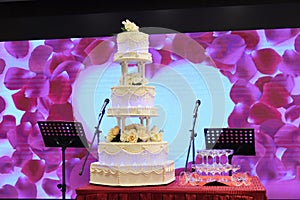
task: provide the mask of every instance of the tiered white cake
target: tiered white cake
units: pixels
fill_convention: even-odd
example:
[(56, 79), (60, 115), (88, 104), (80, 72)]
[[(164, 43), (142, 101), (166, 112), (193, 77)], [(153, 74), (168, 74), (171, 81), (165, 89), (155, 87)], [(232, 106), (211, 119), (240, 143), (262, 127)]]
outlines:
[[(152, 55), (148, 52), (149, 46), (149, 37), (147, 34), (140, 32), (138, 26), (127, 20), (123, 23), (127, 32), (123, 32), (117, 35), (117, 43), (118, 47), (117, 52), (114, 56), (114, 61), (120, 63), (122, 70), (122, 75), (120, 81), (120, 85), (112, 87), (112, 92), (111, 96), (112, 102), (112, 107), (108, 109), (108, 117), (116, 117), (118, 124), (110, 130), (106, 138), (106, 142), (100, 142), (98, 148), (99, 161), (91, 164), (90, 169), (90, 183), (97, 184), (115, 186), (129, 186), (158, 185), (167, 184), (175, 180), (175, 172), (174, 161), (168, 159), (168, 143), (162, 140), (162, 133), (157, 126), (150, 127), (150, 121), (151, 117), (158, 116), (157, 108), (154, 107), (155, 87), (147, 85), (148, 81), (145, 77), (145, 64), (152, 62)], [(137, 118), (139, 123), (126, 124), (133, 118)], [(129, 72), (129, 64), (131, 68), (138, 69), (134, 72)]]

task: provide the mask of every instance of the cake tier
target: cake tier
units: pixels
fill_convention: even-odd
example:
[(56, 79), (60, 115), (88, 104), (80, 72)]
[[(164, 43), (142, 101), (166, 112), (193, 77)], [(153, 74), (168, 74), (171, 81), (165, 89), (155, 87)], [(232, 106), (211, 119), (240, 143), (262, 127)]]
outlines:
[(102, 165), (98, 162), (91, 163), (90, 168), (90, 184), (96, 184), (114, 186), (136, 186), (157, 185), (161, 185), (170, 183), (175, 180), (175, 168), (174, 161), (169, 161), (164, 163), (156, 165), (128, 165), (118, 166)]
[(143, 165), (156, 165), (161, 163), (165, 163), (168, 159), (168, 142), (140, 142), (136, 143), (114, 142), (100, 142), (98, 146), (99, 163), (105, 165), (122, 165), (120, 166), (127, 165), (132, 165), (136, 166)]
[(132, 31), (134, 32), (123, 32), (118, 34), (117, 37), (117, 52), (114, 56), (114, 61), (122, 62), (123, 61), (146, 61), (151, 62), (152, 60), (152, 55), (148, 52), (149, 46), (149, 35), (145, 33), (136, 31)]
[(114, 117), (130, 116), (135, 117), (152, 116), (158, 116), (158, 109), (156, 108), (151, 108), (133, 107), (129, 108), (125, 107), (121, 108), (109, 108), (107, 114), (107, 116)]
[(155, 91), (155, 87), (151, 86), (139, 85), (141, 86), (134, 86), (130, 85), (126, 86), (121, 85), (123, 86), (115, 86), (111, 88), (112, 92), (111, 96), (112, 102), (112, 106), (113, 108), (126, 107), (153, 107), (154, 105), (154, 98), (156, 93)]
[(125, 61), (131, 63), (143, 62), (150, 63), (152, 62), (152, 54), (148, 53), (134, 52), (129, 52), (125, 53), (115, 53), (114, 56), (114, 61), (117, 62), (123, 62)]

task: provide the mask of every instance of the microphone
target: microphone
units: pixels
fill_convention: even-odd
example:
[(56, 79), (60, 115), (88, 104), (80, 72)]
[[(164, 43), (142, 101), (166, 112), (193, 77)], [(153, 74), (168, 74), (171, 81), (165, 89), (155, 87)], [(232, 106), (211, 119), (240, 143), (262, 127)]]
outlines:
[(100, 114), (99, 115), (104, 113), (105, 111), (105, 109), (110, 100), (109, 100), (107, 97), (104, 101), (103, 105), (100, 111)]
[(199, 105), (200, 107), (201, 101), (198, 99), (195, 104), (194, 113), (194, 117), (198, 116), (197, 115), (198, 109)]

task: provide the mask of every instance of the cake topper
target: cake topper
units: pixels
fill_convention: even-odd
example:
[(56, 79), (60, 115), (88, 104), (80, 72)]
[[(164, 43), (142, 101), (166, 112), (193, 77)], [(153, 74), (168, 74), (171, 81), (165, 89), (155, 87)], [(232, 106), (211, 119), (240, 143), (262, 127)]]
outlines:
[(122, 23), (124, 26), (125, 27), (121, 27), (122, 31), (134, 32), (138, 32), (139, 31), (139, 27), (134, 23), (130, 21), (127, 19), (124, 21), (122, 21)]

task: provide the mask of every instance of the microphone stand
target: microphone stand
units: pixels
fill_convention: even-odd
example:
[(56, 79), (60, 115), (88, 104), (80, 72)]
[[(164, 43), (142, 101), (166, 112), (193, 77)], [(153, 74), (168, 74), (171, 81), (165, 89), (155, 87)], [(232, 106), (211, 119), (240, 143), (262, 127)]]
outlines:
[[(192, 164), (195, 164), (195, 141), (194, 143), (195, 138), (197, 135), (194, 130), (195, 128), (196, 121), (197, 117), (197, 113), (198, 109), (195, 111), (193, 123), (192, 130), (190, 130), (191, 132), (190, 141), (188, 149), (188, 152), (186, 160), (185, 168), (185, 172), (187, 172), (187, 168), (189, 156), (191, 148), (192, 146), (193, 156), (192, 154), (193, 161), (192, 159)], [(193, 173), (195, 170), (193, 167), (192, 169)]]
[(104, 108), (102, 112), (101, 111), (98, 118), (99, 118), (97, 126), (96, 125), (95, 130), (93, 138), (89, 147), (89, 149), (87, 153), (83, 164), (80, 172), (79, 173), (80, 177), (81, 176), (84, 170), (84, 169), (86, 162), (91, 150), (92, 150), (92, 147), (96, 137), (97, 135), (98, 144), (99, 142), (99, 138), (101, 131), (99, 129), (101, 122), (105, 112), (105, 110)]

